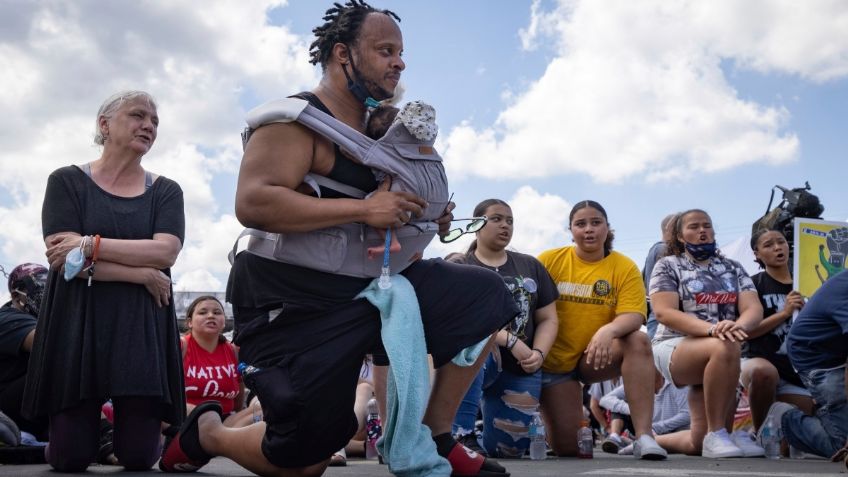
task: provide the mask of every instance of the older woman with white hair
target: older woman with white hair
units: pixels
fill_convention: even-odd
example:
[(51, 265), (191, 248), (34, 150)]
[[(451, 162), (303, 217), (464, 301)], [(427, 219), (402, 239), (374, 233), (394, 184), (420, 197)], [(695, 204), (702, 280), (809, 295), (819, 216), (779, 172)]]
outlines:
[(115, 94), (104, 102), (97, 114), (95, 143), (103, 146), (101, 156), (92, 162), (59, 168), (49, 176), (42, 211), (42, 227), (50, 268), (47, 291), (41, 310), (27, 376), (24, 415), (49, 417), (48, 463), (59, 472), (83, 472), (97, 454), (101, 403), (110, 398), (114, 405), (114, 453), (123, 467), (132, 470), (149, 469), (159, 457), (161, 421), (179, 424), (185, 413), (179, 337), (171, 294), (170, 269), (181, 249), (184, 233), (183, 195), (178, 183), (145, 170), (140, 162), (156, 140), (159, 121), (156, 104), (148, 92), (132, 91)]

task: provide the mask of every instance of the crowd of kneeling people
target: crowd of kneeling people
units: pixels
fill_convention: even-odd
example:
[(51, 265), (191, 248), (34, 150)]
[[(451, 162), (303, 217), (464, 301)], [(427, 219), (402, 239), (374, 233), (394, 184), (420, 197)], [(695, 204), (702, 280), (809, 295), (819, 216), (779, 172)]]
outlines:
[[(478, 203), (469, 226), (457, 230), (445, 172), (433, 149), (437, 130), (433, 108), (413, 101), (399, 110), (384, 102), (400, 99), (398, 84), (406, 65), (398, 15), (357, 0), (333, 3), (315, 29), (308, 60), (321, 68), (321, 79), (314, 89), (293, 94), (306, 116), (295, 124), (262, 105), (250, 113), (234, 202), (235, 218), (249, 229), (246, 251), (233, 250), (226, 297), (233, 310), (235, 342), (225, 339), (224, 305), (213, 296), (200, 296), (188, 307), (184, 332), (178, 330), (171, 272), (186, 238), (185, 204), (180, 184), (141, 165), (159, 134), (157, 102), (145, 91), (121, 91), (104, 100), (95, 118), (96, 159), (55, 169), (47, 180), (40, 218), (47, 265), (25, 263), (7, 275), (11, 300), (0, 309), (0, 460), (22, 448), (45, 447), (41, 457), (57, 472), (81, 472), (94, 461), (140, 472), (157, 464), (163, 472), (192, 472), (223, 455), (256, 475), (313, 477), (365, 450), (376, 429), (365, 430), (376, 406), (388, 429), (379, 445), (390, 473), (407, 475), (425, 460), (431, 475), (508, 477), (510, 472), (494, 459), (522, 458), (528, 451), (531, 429), (546, 428), (543, 443), (534, 431), (533, 455), (575, 456), (586, 451), (577, 444), (587, 417), (596, 416), (604, 450), (660, 461), (672, 452), (716, 458), (764, 455), (765, 429), (776, 428), (789, 450), (838, 459), (847, 455), (846, 361), (848, 357), (848, 273), (833, 274), (808, 301), (792, 289), (788, 245), (781, 233), (764, 229), (753, 235), (751, 246), (764, 271), (753, 277), (717, 249), (711, 216), (697, 208), (670, 215), (662, 225), (665, 240), (651, 248), (644, 269), (613, 249), (613, 232), (604, 206), (591, 200), (576, 202), (567, 219), (573, 245), (548, 250), (535, 257), (509, 249), (516, 219), (508, 203), (494, 198)], [(477, 235), (468, 250), (442, 259), (421, 259), (423, 247), (398, 247), (402, 233), (430, 239), (438, 232), (444, 241), (467, 232)], [(382, 259), (390, 291), (379, 295), (365, 248)], [(733, 428), (741, 387), (750, 406), (753, 428)], [(398, 168), (378, 171), (364, 161), (375, 155)], [(321, 116), (348, 132), (330, 136)], [(426, 389), (427, 355), (432, 362), (432, 388)], [(357, 148), (363, 143), (380, 145), (376, 155)], [(396, 386), (399, 375), (411, 386)], [(392, 428), (396, 414), (406, 420)]]
[[(602, 451), (658, 460), (673, 452), (715, 458), (764, 456), (762, 429), (769, 420), (781, 430), (783, 456), (792, 448), (811, 455), (844, 457), (848, 415), (845, 392), (848, 316), (848, 273), (833, 276), (808, 302), (792, 288), (788, 243), (780, 231), (760, 230), (751, 237), (751, 247), (762, 272), (750, 277), (739, 263), (723, 256), (716, 247), (712, 219), (705, 211), (695, 209), (667, 216), (661, 224), (664, 239), (652, 248), (641, 272), (632, 260), (613, 250), (613, 235), (605, 209), (594, 201), (581, 201), (570, 211), (569, 226), (574, 244), (532, 256), (509, 250), (515, 219), (508, 203), (492, 198), (479, 204), (472, 215), (487, 218), (468, 251), (448, 255), (445, 260), (489, 269), (501, 275), (520, 310), (515, 318), (495, 335), (485, 363), (464, 397), (454, 420), (453, 433), (457, 441), (477, 453), (500, 458), (522, 458), (528, 452), (530, 419), (540, 411), (550, 455), (575, 456), (578, 452), (577, 433), (583, 419), (592, 419)], [(225, 338), (224, 305), (213, 296), (201, 296), (187, 308), (186, 333), (180, 336), (187, 412), (211, 399), (221, 404), (225, 427), (243, 427), (262, 420), (262, 406), (243, 384), (237, 348)], [(37, 317), (48, 268), (30, 263), (18, 266), (8, 275), (11, 300), (0, 309), (0, 410), (0, 436), (6, 446), (43, 443), (49, 440), (47, 419), (25, 417), (21, 412), (29, 351), (33, 345)], [(385, 415), (385, 367), (366, 363), (355, 393), (358, 430), (352, 441), (332, 457), (331, 465), (344, 465), (347, 456), (365, 455), (366, 405), (375, 395)], [(97, 463), (131, 466), (114, 450), (127, 442), (112, 442), (111, 422), (122, 417), (112, 412), (111, 403), (95, 403), (90, 412), (102, 414)], [(734, 428), (734, 418), (742, 395), (750, 406), (751, 426)], [(174, 434), (164, 422), (155, 432)]]

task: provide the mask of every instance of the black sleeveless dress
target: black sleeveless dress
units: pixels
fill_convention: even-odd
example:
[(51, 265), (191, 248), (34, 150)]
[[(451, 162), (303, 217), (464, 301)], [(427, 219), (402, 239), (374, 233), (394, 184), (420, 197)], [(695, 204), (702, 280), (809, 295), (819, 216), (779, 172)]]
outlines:
[[(183, 374), (178, 331), (173, 301), (168, 306), (158, 307), (144, 286), (130, 283), (93, 281), (89, 288), (87, 280), (76, 278), (66, 283), (61, 272), (51, 271), (36, 330), (36, 337), (29, 364), (24, 400), (24, 414), (33, 417), (52, 414), (74, 407), (84, 400), (100, 400), (125, 396), (157, 398), (162, 404), (162, 419), (170, 423), (180, 423), (185, 415)], [(45, 237), (58, 232), (69, 232), (119, 239), (150, 239), (156, 233), (170, 233), (183, 241), (185, 224), (182, 191), (177, 183), (161, 176), (141, 195), (130, 198), (115, 196), (101, 189), (77, 166), (68, 166), (57, 170), (49, 177), (42, 213), (43, 233)]]

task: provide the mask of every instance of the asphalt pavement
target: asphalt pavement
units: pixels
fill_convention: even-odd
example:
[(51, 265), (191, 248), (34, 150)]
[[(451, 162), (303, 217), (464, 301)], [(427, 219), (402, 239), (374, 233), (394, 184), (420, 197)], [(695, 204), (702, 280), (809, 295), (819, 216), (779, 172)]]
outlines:
[[(636, 477), (640, 476), (693, 477), (721, 476), (726, 477), (785, 477), (846, 476), (845, 467), (822, 459), (812, 459), (794, 460), (790, 459), (772, 460), (761, 458), (735, 459), (710, 459), (677, 455), (670, 456), (668, 460), (656, 462), (636, 460), (632, 457), (605, 454), (596, 449), (595, 459), (550, 458), (544, 461), (516, 460), (502, 461), (513, 477), (538, 476), (555, 476)], [(352, 458), (346, 467), (332, 467), (324, 474), (328, 477), (355, 477), (392, 476), (387, 467), (376, 462)], [(254, 475), (227, 459), (218, 457), (194, 476), (250, 476)], [(0, 475), (17, 477), (49, 475), (55, 477), (62, 475), (50, 471), (48, 465), (0, 465)], [(120, 467), (100, 466), (89, 467), (89, 475), (114, 474), (126, 477), (147, 475), (159, 473), (158, 469), (147, 472), (124, 472)]]

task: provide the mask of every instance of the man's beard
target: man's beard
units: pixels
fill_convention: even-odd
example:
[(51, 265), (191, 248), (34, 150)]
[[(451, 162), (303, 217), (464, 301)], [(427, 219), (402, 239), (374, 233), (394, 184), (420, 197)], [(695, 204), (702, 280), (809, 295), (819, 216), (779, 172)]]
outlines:
[[(361, 70), (356, 65), (357, 63), (351, 55), (350, 63), (351, 67), (352, 78), (348, 77), (361, 85), (366, 91), (369, 96), (378, 101), (382, 101), (393, 97), (395, 92), (387, 90), (376, 82), (363, 75)], [(345, 72), (347, 74), (346, 69)]]
[(394, 97), (394, 91), (388, 91), (384, 88), (379, 85), (375, 82), (367, 79), (362, 78), (362, 76), (358, 74), (361, 82), (374, 99), (378, 101), (382, 101)]
[(395, 91), (388, 91), (374, 81), (363, 77), (356, 66), (352, 65), (353, 76), (357, 82), (363, 86), (370, 96), (378, 101), (383, 101), (384, 99), (388, 99), (395, 95)]

